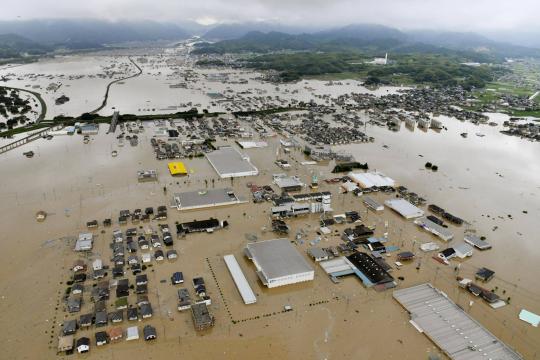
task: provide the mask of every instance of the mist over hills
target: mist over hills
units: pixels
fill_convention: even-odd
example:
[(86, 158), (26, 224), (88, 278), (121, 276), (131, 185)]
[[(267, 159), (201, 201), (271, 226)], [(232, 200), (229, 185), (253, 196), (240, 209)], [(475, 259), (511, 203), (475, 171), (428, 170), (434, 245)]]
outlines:
[(252, 22), (207, 26), (186, 22), (188, 30), (176, 24), (151, 21), (111, 21), (88, 19), (50, 19), (46, 20), (0, 21), (0, 57), (16, 57), (22, 54), (38, 54), (59, 48), (76, 49), (88, 49), (99, 48), (105, 45), (128, 42), (164, 40), (177, 41), (196, 35), (211, 42), (200, 46), (196, 51), (204, 53), (241, 52), (247, 51), (266, 52), (282, 50), (315, 51), (340, 51), (357, 50), (373, 52), (383, 52), (390, 51), (398, 53), (412, 52), (431, 53), (445, 53), (449, 51), (465, 51), (478, 55), (478, 61), (486, 60), (490, 57), (501, 58), (507, 57), (540, 56), (540, 50), (533, 48), (493, 40), (485, 36), (469, 32), (456, 32), (425, 30), (406, 31), (387, 26), (375, 24), (354, 24), (328, 29), (312, 27), (289, 26), (277, 23), (265, 22)]

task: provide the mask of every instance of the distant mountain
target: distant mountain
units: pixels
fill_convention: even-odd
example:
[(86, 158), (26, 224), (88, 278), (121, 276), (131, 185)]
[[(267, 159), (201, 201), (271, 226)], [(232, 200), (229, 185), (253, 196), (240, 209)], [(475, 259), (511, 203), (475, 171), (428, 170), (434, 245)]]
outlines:
[(0, 58), (16, 58), (26, 54), (30, 55), (34, 55), (43, 54), (51, 50), (49, 47), (41, 45), (33, 41), (18, 35), (14, 34), (0, 34)]
[[(285, 50), (350, 51), (361, 51), (380, 54), (386, 52), (403, 53), (410, 52), (463, 55), (471, 61), (485, 62), (494, 61), (501, 61), (506, 57), (522, 57), (527, 56), (540, 57), (540, 50), (495, 41), (474, 33), (433, 31), (429, 30), (404, 32), (387, 26), (368, 24), (360, 24), (310, 33), (293, 34), (282, 32), (272, 31), (268, 32), (256, 31), (249, 32), (238, 38), (220, 41), (213, 44), (200, 44), (195, 53), (256, 52), (267, 52)], [(240, 25), (236, 25), (226, 36), (236, 36), (244, 30)]]
[(397, 29), (381, 25), (373, 24), (352, 24), (344, 27), (322, 31), (315, 33), (314, 35), (322, 39), (330, 40), (333, 39), (360, 39), (364, 41), (385, 40), (391, 39), (393, 40), (406, 41), (408, 36), (404, 33)]
[(479, 34), (468, 32), (446, 32), (426, 30), (414, 31), (408, 32), (409, 38), (412, 41), (456, 50), (471, 51), (488, 54), (499, 57), (523, 57), (525, 56), (540, 57), (540, 49), (511, 44), (505, 42), (495, 41)]
[(174, 24), (162, 23), (151, 21), (126, 21), (112, 22), (100, 20), (61, 20), (39, 20), (17, 21), (0, 21), (0, 33), (13, 33), (27, 38), (41, 44), (54, 45), (60, 44), (69, 46), (72, 44), (79, 47), (83, 44), (94, 45), (99, 45), (131, 41), (176, 40), (188, 38), (190, 34)]
[(266, 22), (250, 22), (246, 23), (221, 24), (214, 27), (204, 33), (202, 37), (207, 40), (214, 41), (229, 40), (238, 39), (252, 32), (263, 32), (261, 33), (277, 32), (286, 33), (292, 35), (310, 32), (313, 29), (306, 27), (297, 27), (284, 25), (282, 24)]

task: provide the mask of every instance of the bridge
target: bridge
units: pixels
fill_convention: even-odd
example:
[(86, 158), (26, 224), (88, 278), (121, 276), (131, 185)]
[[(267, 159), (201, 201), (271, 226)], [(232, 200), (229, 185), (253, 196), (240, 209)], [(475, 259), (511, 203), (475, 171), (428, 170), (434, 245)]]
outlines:
[(64, 127), (61, 125), (56, 125), (58, 126), (53, 126), (39, 130), (25, 137), (0, 147), (0, 154), (1, 154), (19, 147), (49, 134), (50, 132), (59, 130)]

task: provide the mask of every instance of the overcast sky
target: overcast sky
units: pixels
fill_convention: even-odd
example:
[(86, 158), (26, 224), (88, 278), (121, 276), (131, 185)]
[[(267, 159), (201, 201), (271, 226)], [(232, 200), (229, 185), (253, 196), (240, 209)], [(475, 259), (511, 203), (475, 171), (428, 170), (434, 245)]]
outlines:
[(9, 6), (1, 6), (0, 19), (7, 20), (41, 18), (98, 18), (111, 20), (142, 19), (177, 22), (191, 20), (206, 24), (260, 20), (265, 21), (276, 21), (294, 25), (305, 25), (336, 26), (354, 23), (375, 23), (393, 26), (404, 29), (424, 28), (465, 31), (516, 30), (524, 29), (536, 31), (540, 29), (540, 0), (85, 0), (21, 0), (9, 2)]

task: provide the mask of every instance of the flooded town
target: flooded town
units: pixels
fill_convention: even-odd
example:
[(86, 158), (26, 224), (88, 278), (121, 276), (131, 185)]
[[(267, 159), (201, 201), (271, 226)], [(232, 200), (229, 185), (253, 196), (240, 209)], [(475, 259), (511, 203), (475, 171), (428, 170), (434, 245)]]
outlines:
[[(282, 81), (275, 71), (248, 67), (243, 55), (225, 53), (207, 54), (198, 52), (199, 36), (176, 42), (60, 54), (29, 62), (9, 62), (0, 66), (0, 249), (5, 258), (1, 265), (0, 322), (6, 330), (3, 354), (6, 359), (110, 359), (183, 357), (189, 359), (536, 359), (540, 352), (540, 265), (539, 228), (540, 210), (540, 121), (531, 112), (538, 108), (536, 96), (505, 95), (497, 102), (482, 102), (483, 94), (452, 85), (435, 87), (404, 83), (370, 84), (359, 78), (327, 79), (309, 75), (295, 81)], [(387, 65), (389, 55), (372, 61)]]

